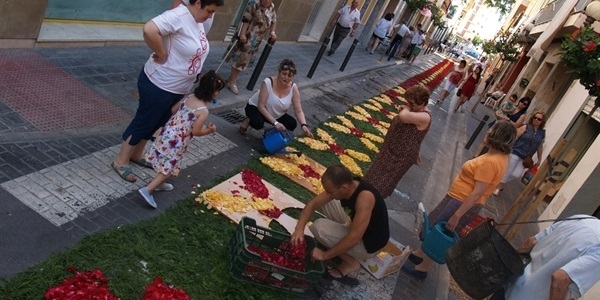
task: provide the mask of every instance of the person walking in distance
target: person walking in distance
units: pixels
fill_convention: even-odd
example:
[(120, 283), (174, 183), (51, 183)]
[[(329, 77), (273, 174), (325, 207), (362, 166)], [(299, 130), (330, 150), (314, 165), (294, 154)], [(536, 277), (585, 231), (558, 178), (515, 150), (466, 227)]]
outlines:
[(239, 74), (249, 66), (251, 60), (258, 52), (260, 46), (267, 32), (270, 32), (269, 37), (273, 41), (277, 39), (276, 31), (276, 13), (275, 6), (271, 0), (251, 0), (246, 7), (242, 19), (242, 25), (239, 34), (239, 39), (232, 39), (232, 43), (228, 47), (226, 53), (233, 47), (231, 54), (225, 58), (227, 62), (231, 62), (232, 66), (229, 77), (227, 81), (227, 86), (230, 91), (235, 94), (239, 94), (239, 90), (237, 86), (237, 81)]
[(409, 27), (407, 27), (405, 22), (403, 22), (393, 27), (396, 31), (396, 33), (392, 41), (388, 50), (388, 59), (386, 60), (390, 61), (395, 55), (396, 51), (401, 50), (400, 48), (402, 44), (404, 38), (407, 37), (410, 32), (410, 31)]
[(359, 2), (355, 0), (351, 2), (351, 6), (346, 5), (338, 11), (338, 15), (332, 21), (331, 25), (332, 27), (335, 23), (335, 27), (330, 49), (328, 52), (328, 56), (334, 54), (337, 49), (346, 36), (353, 37), (360, 23), (360, 12), (357, 7), (358, 7)]

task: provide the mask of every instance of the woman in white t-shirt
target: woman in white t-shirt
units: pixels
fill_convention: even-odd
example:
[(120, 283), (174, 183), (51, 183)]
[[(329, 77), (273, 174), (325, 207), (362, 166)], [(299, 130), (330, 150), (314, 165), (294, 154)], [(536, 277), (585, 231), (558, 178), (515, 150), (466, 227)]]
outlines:
[(293, 106), (296, 117), (301, 124), (301, 128), (305, 134), (311, 137), (313, 136), (307, 123), (301, 104), (299, 91), (297, 85), (292, 81), (297, 71), (294, 62), (288, 59), (283, 59), (279, 66), (277, 76), (267, 77), (263, 82), (259, 91), (250, 98), (245, 108), (246, 118), (242, 123), (239, 129), (241, 134), (245, 134), (249, 126), (258, 130), (263, 128), (265, 122), (272, 124), (276, 128), (281, 131), (285, 130), (294, 131), (297, 126), (297, 121), (287, 113), (288, 109)]
[[(210, 18), (203, 22), (204, 28), (205, 33), (208, 34), (212, 26), (214, 19), (214, 13)], [(173, 0), (172, 4), (171, 5), (171, 9), (175, 8), (180, 5), (182, 4), (187, 6), (188, 5), (190, 4), (190, 0)]]
[(152, 165), (145, 160), (143, 151), (147, 142), (158, 128), (162, 127), (171, 116), (171, 107), (184, 97), (191, 89), (209, 52), (209, 47), (204, 28), (202, 23), (211, 18), (215, 11), (224, 4), (223, 0), (189, 0), (189, 5), (185, 6), (181, 5), (167, 11), (151, 20), (144, 25), (143, 32), (145, 42), (153, 52), (144, 67), (138, 78), (139, 106), (133, 119), (122, 135), (123, 141), (118, 155), (111, 164), (113, 168), (122, 179), (131, 182), (136, 182), (136, 176), (129, 166), (129, 161), (151, 169)]
[(380, 42), (384, 40), (386, 36), (390, 31), (392, 27), (392, 21), (391, 21), (394, 17), (394, 13), (388, 13), (377, 23), (371, 38), (366, 48), (367, 52), (371, 46), (370, 54), (372, 54), (378, 46)]

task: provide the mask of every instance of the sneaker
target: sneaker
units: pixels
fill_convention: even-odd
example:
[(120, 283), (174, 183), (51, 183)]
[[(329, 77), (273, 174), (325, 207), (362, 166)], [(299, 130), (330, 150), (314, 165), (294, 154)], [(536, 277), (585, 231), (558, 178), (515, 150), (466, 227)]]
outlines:
[(502, 190), (498, 188), (494, 190), (493, 193), (494, 196), (499, 196), (499, 195)]
[(172, 191), (174, 188), (173, 184), (166, 182), (162, 184), (153, 190), (156, 192), (165, 191)]
[(422, 264), (423, 258), (417, 256), (411, 253), (408, 258), (408, 260), (409, 260), (415, 264), (416, 265), (420, 264), (421, 262)]
[(422, 280), (426, 278), (428, 273), (429, 272), (425, 272), (421, 271), (415, 269), (414, 265), (410, 264), (404, 264), (401, 269), (404, 272), (418, 279), (420, 279)]
[(239, 91), (236, 85), (234, 84), (227, 83), (227, 86), (229, 90), (233, 93), (237, 95), (239, 94)]
[(240, 126), (239, 130), (240, 134), (245, 135), (249, 127), (249, 118), (245, 118), (243, 122), (240, 125)]
[(151, 207), (156, 208), (157, 208), (157, 205), (152, 195), (151, 195), (146, 187), (143, 187), (139, 189), (138, 192)]

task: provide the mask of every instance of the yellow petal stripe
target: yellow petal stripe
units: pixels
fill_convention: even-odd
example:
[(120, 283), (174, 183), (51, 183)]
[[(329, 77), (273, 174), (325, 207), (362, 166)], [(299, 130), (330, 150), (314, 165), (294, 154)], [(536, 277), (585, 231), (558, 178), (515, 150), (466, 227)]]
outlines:
[(360, 141), (370, 150), (376, 153), (379, 153), (379, 148), (368, 139), (363, 137), (364, 138), (360, 138)]
[(383, 107), (377, 100), (373, 99), (369, 99), (367, 102), (374, 106), (378, 108), (379, 110), (383, 108)]
[(324, 191), (321, 180), (316, 178), (310, 177), (308, 180), (314, 188), (317, 194), (319, 194), (323, 192)]
[(381, 137), (370, 133), (363, 133), (364, 136), (368, 139), (374, 142), (381, 143), (385, 142), (383, 141), (385, 140)]
[(344, 117), (346, 116), (339, 115), (336, 117), (347, 127), (351, 129), (356, 127), (354, 125), (348, 118)]
[(292, 176), (303, 177), (304, 173), (299, 167), (284, 160), (279, 158), (273, 157), (260, 157), (260, 161), (275, 171), (280, 173)]
[(297, 138), (299, 139), (297, 140), (305, 144), (311, 148), (312, 149), (317, 150), (324, 151), (329, 149), (329, 146), (325, 143), (312, 138), (306, 137)]
[(372, 116), (363, 108), (357, 105), (353, 107), (358, 113), (367, 118), (372, 118)]
[(370, 162), (371, 160), (369, 156), (363, 153), (350, 149), (346, 149), (346, 153), (353, 158), (360, 161), (365, 162)]
[(326, 125), (339, 132), (346, 133), (346, 134), (350, 134), (351, 133), (350, 129), (342, 125), (336, 123), (330, 122), (325, 122), (324, 125)]
[(363, 175), (361, 168), (359, 167), (352, 157), (351, 157), (347, 155), (343, 154), (339, 156), (340, 162), (354, 174), (362, 177)]
[(326, 143), (331, 144), (335, 144), (336, 142), (334, 138), (321, 128), (317, 128), (316, 131), (319, 138)]
[(358, 113), (351, 111), (346, 111), (345, 114), (357, 120), (363, 121), (365, 122), (369, 122), (367, 118), (364, 116)]
[(363, 103), (362, 106), (363, 107), (370, 110), (378, 112), (380, 111), (380, 108), (377, 107), (368, 103)]
[[(296, 164), (298, 165), (303, 164), (309, 164), (311, 163), (307, 160), (305, 155), (303, 154), (299, 156), (295, 154), (285, 154), (286, 158), (292, 161)], [(286, 151), (293, 152), (297, 152), (298, 150), (292, 147), (289, 147), (289, 146), (285, 148)]]
[(381, 134), (381, 136), (385, 136), (387, 133), (387, 129), (380, 125), (374, 125), (374, 126)]

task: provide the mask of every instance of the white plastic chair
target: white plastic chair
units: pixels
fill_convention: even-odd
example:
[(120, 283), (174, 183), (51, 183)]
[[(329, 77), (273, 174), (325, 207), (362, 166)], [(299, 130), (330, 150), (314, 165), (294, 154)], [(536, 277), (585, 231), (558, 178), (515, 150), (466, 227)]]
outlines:
[(486, 102), (485, 100), (484, 105), (491, 107), (492, 107), (493, 110), (496, 110), (498, 107), (501, 102), (502, 104), (503, 99), (507, 96), (506, 95), (505, 93), (504, 95), (497, 99), (495, 99), (492, 97), (487, 97)]

